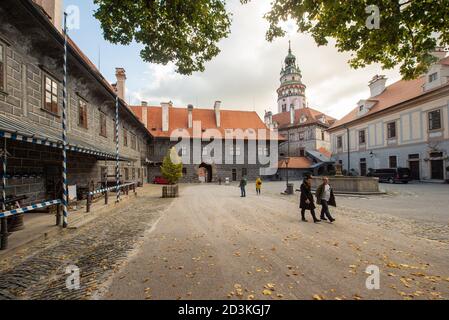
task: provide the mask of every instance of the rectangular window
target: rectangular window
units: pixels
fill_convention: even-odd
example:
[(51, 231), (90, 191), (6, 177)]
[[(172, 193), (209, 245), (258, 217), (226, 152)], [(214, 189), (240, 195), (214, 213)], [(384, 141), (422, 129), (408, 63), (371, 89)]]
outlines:
[(247, 168), (242, 168), (242, 177), (248, 176), (247, 175)]
[(204, 147), (202, 151), (202, 155), (205, 156), (209, 155), (208, 154), (208, 148), (206, 147)]
[(137, 142), (136, 138), (137, 139), (135, 134), (132, 133), (130, 134), (131, 138), (131, 148), (134, 150), (138, 149), (137, 148)]
[(391, 139), (396, 138), (396, 122), (392, 122), (387, 124), (387, 135), (388, 139)]
[(87, 109), (87, 103), (84, 101), (80, 99), (78, 103), (78, 125), (82, 127), (87, 129), (88, 128)]
[(235, 155), (240, 156), (241, 155), (241, 151), (240, 147), (236, 146), (235, 151)]
[(127, 130), (125, 129), (123, 129), (123, 144), (125, 147), (128, 146), (128, 137)]
[(305, 149), (301, 149), (299, 150), (300, 152), (300, 157), (305, 157)]
[(125, 176), (125, 181), (128, 181), (129, 179), (129, 169), (128, 168), (124, 168)]
[(429, 126), (429, 130), (438, 130), (442, 128), (441, 117), (441, 110), (435, 110), (428, 113)]
[(366, 134), (365, 130), (361, 130), (360, 132), (359, 130), (359, 144), (366, 144)]
[(392, 168), (397, 168), (397, 156), (390, 156), (389, 159), (389, 167)]
[(3, 45), (1, 43), (0, 45), (0, 90), (4, 91), (5, 89), (5, 67), (5, 49)]
[(341, 136), (337, 137), (337, 147), (338, 149), (342, 149), (343, 147), (343, 138), (344, 137)]
[(181, 149), (181, 156), (186, 156), (187, 154), (187, 146), (182, 146)]
[(438, 72), (434, 73), (430, 75), (429, 76), (429, 83), (430, 83), (437, 80), (438, 78), (438, 73), (436, 73)]
[(267, 156), (269, 155), (269, 151), (268, 147), (258, 147), (258, 154), (263, 156)]
[(183, 167), (182, 170), (183, 177), (184, 176), (188, 175), (187, 174), (187, 168)]
[(45, 110), (55, 114), (59, 113), (58, 112), (58, 83), (49, 77), (45, 75), (45, 91), (44, 110)]
[(321, 140), (323, 140), (324, 142), (325, 138), (325, 131), (322, 130), (321, 133)]
[(102, 112), (100, 112), (100, 118), (99, 116), (100, 124), (100, 135), (104, 137), (107, 137), (107, 121), (106, 114), (105, 114)]
[(305, 135), (304, 132), (300, 132), (299, 135), (299, 140), (302, 141), (305, 139)]

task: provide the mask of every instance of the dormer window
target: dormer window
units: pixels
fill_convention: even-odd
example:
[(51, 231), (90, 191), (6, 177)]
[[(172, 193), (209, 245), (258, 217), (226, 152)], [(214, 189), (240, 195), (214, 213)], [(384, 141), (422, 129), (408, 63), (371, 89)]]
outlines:
[(364, 105), (360, 105), (359, 108), (359, 112), (363, 112), (364, 110)]
[(438, 78), (438, 73), (436, 72), (429, 75), (429, 83), (436, 81)]
[(302, 116), (300, 119), (300, 123), (305, 123), (307, 121), (307, 117), (306, 116)]

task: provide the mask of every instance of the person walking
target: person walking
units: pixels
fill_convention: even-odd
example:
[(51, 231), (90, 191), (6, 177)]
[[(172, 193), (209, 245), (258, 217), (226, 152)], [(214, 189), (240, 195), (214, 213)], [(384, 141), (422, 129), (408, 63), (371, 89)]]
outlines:
[(259, 176), (256, 180), (256, 192), (258, 196), (259, 194), (260, 196), (261, 192), (262, 181), (260, 177)]
[(305, 222), (309, 222), (308, 221), (305, 217), (305, 212), (306, 210), (310, 210), (314, 223), (317, 223), (322, 221), (316, 218), (315, 209), (314, 199), (313, 195), (311, 191), (311, 176), (306, 176), (300, 188), (300, 202), (301, 216), (301, 220)]
[(316, 193), (317, 203), (322, 206), (321, 215), (320, 219), (325, 221), (329, 220), (332, 224), (335, 220), (330, 213), (329, 206), (333, 206), (336, 207), (336, 202), (333, 190), (329, 183), (328, 177), (324, 177), (323, 182), (317, 189)]
[(243, 178), (240, 180), (239, 188), (240, 186), (241, 192), (241, 197), (246, 197), (246, 189), (247, 181), (245, 177), (241, 177)]

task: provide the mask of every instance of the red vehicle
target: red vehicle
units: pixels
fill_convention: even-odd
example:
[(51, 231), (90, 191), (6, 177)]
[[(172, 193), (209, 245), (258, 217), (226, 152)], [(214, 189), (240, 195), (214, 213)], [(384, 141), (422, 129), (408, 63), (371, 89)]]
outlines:
[(168, 180), (160, 176), (158, 176), (154, 178), (153, 183), (154, 184), (168, 185), (169, 184)]

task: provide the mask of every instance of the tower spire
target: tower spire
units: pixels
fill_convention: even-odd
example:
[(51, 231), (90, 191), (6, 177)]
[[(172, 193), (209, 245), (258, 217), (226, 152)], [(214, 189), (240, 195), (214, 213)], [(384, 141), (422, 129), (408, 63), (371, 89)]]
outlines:
[(289, 40), (289, 52), (291, 55), (292, 50), (291, 52), (291, 40)]

